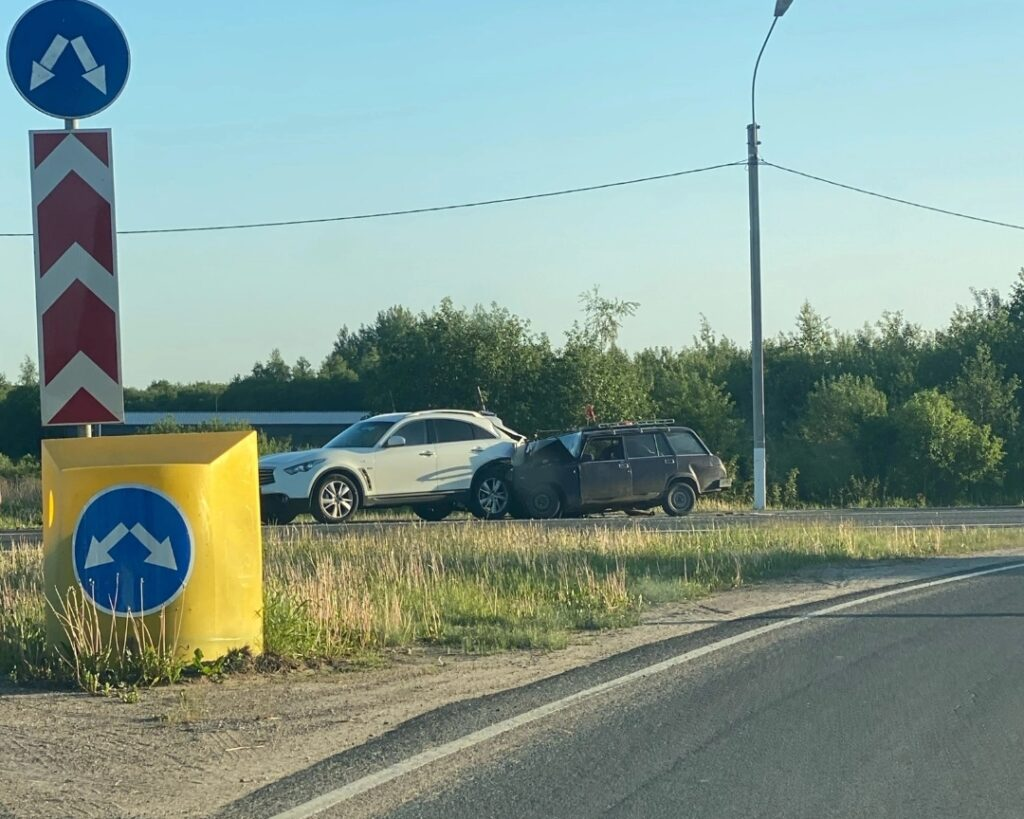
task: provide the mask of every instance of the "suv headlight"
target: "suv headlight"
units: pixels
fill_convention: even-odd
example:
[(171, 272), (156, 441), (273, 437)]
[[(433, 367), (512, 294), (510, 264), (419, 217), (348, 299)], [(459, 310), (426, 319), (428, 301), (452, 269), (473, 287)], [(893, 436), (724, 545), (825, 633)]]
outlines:
[(292, 475), (308, 472), (320, 465), (324, 463), (326, 459), (317, 459), (298, 464), (284, 469), (287, 474)]

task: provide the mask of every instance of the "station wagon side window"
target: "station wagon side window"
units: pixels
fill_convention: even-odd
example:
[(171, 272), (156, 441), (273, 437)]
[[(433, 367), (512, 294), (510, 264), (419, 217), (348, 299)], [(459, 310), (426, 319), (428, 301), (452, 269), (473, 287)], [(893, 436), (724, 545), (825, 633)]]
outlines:
[(676, 455), (706, 455), (709, 453), (692, 432), (681, 430), (677, 431), (670, 431), (667, 436)]
[(659, 455), (657, 439), (655, 433), (645, 433), (641, 434), (624, 436), (625, 450), (627, 457), (631, 459), (656, 457)]
[(593, 438), (587, 441), (580, 459), (584, 462), (618, 461), (624, 459), (622, 437), (610, 437), (608, 438)]

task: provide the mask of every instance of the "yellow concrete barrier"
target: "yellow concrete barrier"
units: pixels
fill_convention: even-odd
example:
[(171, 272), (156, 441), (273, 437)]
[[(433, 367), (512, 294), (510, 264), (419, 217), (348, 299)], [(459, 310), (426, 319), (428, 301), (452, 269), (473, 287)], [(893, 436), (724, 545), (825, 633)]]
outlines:
[(162, 644), (184, 659), (192, 656), (198, 647), (206, 659), (219, 658), (232, 649), (248, 646), (257, 654), (263, 650), (263, 584), (256, 435), (252, 432), (129, 436), (43, 441), (44, 581), (48, 604), (47, 636), (53, 644), (67, 643), (68, 600), (84, 602), (98, 636), (132, 634), (140, 623), (155, 644)]

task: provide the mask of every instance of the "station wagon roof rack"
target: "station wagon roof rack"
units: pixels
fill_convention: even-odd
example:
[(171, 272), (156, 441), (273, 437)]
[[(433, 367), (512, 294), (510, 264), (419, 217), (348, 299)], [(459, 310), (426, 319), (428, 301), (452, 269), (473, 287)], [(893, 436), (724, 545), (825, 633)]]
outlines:
[(584, 429), (617, 429), (624, 428), (671, 425), (675, 423), (675, 419), (645, 419), (634, 421), (622, 421), (615, 423), (603, 423), (586, 427)]

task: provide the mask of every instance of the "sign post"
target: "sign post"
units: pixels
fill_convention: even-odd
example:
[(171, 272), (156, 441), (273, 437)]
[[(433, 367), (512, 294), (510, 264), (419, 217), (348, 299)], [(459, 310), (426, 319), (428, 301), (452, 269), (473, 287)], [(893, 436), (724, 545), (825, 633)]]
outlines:
[[(109, 437), (95, 440), (44, 440), (42, 446), (43, 524), (43, 583), (47, 598), (47, 636), (54, 647), (72, 640), (68, 625), (81, 605), (90, 606), (98, 640), (133, 639), (138, 649), (154, 648), (185, 660), (199, 656), (214, 659), (246, 646), (258, 653), (263, 649), (263, 594), (256, 436), (252, 432)], [(63, 130), (30, 132), (31, 168), (42, 425), (82, 425), (87, 438), (94, 423), (124, 422), (124, 404), (120, 349), (119, 302), (111, 131), (78, 128), (78, 120), (105, 110), (120, 95), (129, 74), (130, 52), (122, 30), (106, 12), (87, 0), (44, 0), (24, 13), (10, 36), (7, 53), (9, 74), (22, 97), (37, 110), (63, 121)]]
[(44, 0), (24, 13), (11, 32), (7, 52), (8, 71), (16, 88), (31, 107), (64, 121), (65, 130), (31, 132), (30, 141), (42, 425), (82, 425), (87, 438), (94, 423), (124, 422), (111, 131), (78, 131), (78, 120), (102, 112), (116, 100), (126, 84), (130, 68), (130, 53), (125, 35), (110, 15), (88, 0)]
[(111, 143), (109, 130), (37, 131), (30, 135), (32, 162), (31, 180), (34, 223), (37, 319), (38, 323), (41, 415), (45, 426), (123, 422), (124, 411), (120, 356), (119, 309)]

